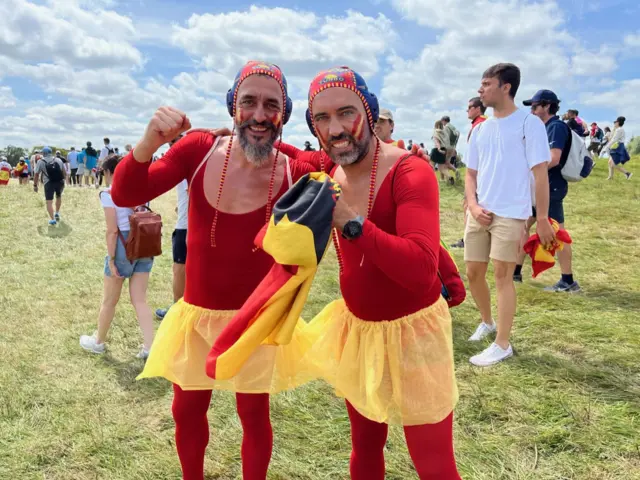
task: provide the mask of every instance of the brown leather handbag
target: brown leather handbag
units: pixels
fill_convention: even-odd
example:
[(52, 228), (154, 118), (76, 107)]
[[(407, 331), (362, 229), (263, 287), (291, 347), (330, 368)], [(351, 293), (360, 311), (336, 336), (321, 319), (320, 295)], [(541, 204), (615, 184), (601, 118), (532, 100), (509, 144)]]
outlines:
[(162, 254), (162, 220), (160, 215), (154, 212), (148, 206), (142, 206), (137, 208), (135, 212), (129, 216), (130, 230), (128, 238), (125, 240), (121, 232), (118, 231), (120, 239), (124, 245), (127, 259), (131, 262), (138, 259), (158, 256)]

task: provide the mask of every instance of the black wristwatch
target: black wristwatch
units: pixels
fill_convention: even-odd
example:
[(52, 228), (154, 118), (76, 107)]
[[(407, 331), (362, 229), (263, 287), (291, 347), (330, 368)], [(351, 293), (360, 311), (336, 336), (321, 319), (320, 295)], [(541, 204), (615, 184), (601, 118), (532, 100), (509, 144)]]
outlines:
[(363, 224), (365, 219), (361, 216), (358, 216), (354, 219), (349, 221), (344, 225), (342, 233), (342, 237), (348, 240), (352, 240), (357, 238), (361, 236), (363, 232)]

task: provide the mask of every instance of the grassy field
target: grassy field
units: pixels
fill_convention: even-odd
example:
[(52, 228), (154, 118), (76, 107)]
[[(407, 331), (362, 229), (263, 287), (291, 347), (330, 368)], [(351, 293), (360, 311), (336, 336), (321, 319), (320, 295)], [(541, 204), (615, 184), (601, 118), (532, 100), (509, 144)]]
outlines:
[[(581, 480), (640, 479), (640, 275), (640, 178), (607, 180), (603, 161), (587, 181), (571, 187), (566, 203), (567, 225), (575, 241), (575, 274), (585, 292), (571, 296), (543, 293), (540, 288), (557, 280), (557, 268), (532, 281), (528, 265), (523, 271), (529, 279), (518, 287), (519, 305), (512, 341), (517, 355), (506, 363), (487, 369), (472, 368), (467, 359), (486, 345), (472, 345), (466, 340), (477, 324), (478, 315), (470, 299), (453, 312), (457, 374), (461, 395), (455, 418), (456, 451), (460, 471), (464, 479), (577, 479)], [(128, 297), (123, 296), (110, 336), (108, 355), (94, 356), (79, 349), (78, 336), (94, 331), (101, 296), (103, 259), (105, 254), (103, 217), (95, 189), (67, 189), (64, 195), (63, 224), (53, 229), (47, 226), (43, 195), (13, 183), (0, 189), (0, 366), (0, 479), (179, 479), (180, 471), (174, 445), (170, 384), (161, 380), (135, 382), (143, 363), (133, 358), (142, 339)], [(348, 479), (349, 425), (344, 405), (325, 384), (317, 382), (271, 399), (275, 444), (269, 479)], [(208, 479), (240, 479), (240, 428), (231, 394), (215, 393), (210, 413), (212, 432), (206, 463)], [(167, 306), (171, 299), (170, 233), (175, 220), (173, 191), (152, 204), (165, 218), (165, 256), (156, 260), (149, 291), (151, 308)], [(338, 294), (335, 257), (329, 255), (318, 276), (304, 318), (310, 318)], [(416, 479), (400, 428), (392, 428), (386, 452), (388, 479)], [(442, 237), (448, 242), (459, 239), (462, 228), (460, 189), (442, 185)], [(640, 157), (628, 165), (637, 170)], [(462, 267), (461, 251), (454, 254)]]

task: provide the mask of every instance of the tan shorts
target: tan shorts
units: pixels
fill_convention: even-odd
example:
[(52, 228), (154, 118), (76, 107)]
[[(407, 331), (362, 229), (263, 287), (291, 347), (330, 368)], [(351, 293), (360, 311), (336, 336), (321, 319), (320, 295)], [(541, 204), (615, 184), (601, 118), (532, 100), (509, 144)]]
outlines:
[(487, 227), (480, 225), (473, 217), (468, 211), (464, 237), (464, 261), (488, 263), (490, 259), (516, 264), (518, 256), (525, 220), (507, 218), (494, 215), (492, 223)]

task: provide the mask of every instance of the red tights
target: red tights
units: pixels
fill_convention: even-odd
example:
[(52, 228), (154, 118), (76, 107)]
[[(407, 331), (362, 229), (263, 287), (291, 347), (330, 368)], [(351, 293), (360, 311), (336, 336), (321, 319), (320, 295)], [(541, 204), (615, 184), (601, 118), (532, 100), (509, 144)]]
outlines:
[[(453, 413), (439, 423), (404, 427), (405, 436), (409, 452), (418, 475), (421, 480), (460, 480), (454, 457), (452, 425)], [(358, 413), (352, 405), (347, 401), (347, 408), (351, 424), (352, 446), (350, 469), (352, 480), (384, 480), (385, 472), (385, 465), (383, 449), (386, 442), (388, 431), (388, 425), (370, 420)]]
[[(209, 428), (207, 415), (212, 393), (208, 390), (183, 390), (175, 384), (172, 411), (176, 426), (176, 446), (181, 464), (184, 480), (203, 480), (205, 451), (209, 440)], [(243, 480), (265, 480), (272, 453), (273, 437), (269, 414), (269, 394), (244, 394), (236, 393), (237, 410), (243, 429), (243, 437), (241, 449)]]

